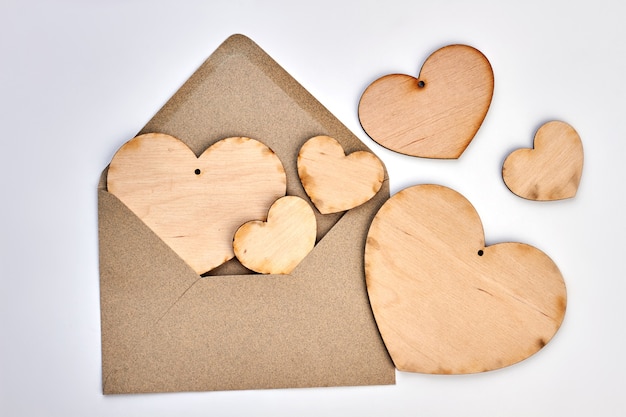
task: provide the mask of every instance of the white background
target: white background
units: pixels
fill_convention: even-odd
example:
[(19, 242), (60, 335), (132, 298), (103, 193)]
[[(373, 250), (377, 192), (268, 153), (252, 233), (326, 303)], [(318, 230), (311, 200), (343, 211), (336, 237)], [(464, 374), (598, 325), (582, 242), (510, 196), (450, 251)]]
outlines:
[[(626, 414), (625, 237), (626, 79), (626, 5), (616, 1), (430, 1), (294, 1), (2, 0), (0, 4), (0, 287), (0, 416), (281, 416), (357, 415), (362, 416), (616, 416)], [(549, 345), (525, 362), (500, 370), (471, 376), (434, 376), (397, 372), (397, 385), (387, 386), (105, 396), (101, 392), (96, 186), (102, 170), (120, 145), (133, 136), (224, 39), (241, 32), (255, 41), (382, 158), (390, 172), (392, 194), (411, 184), (438, 183), (457, 189), (473, 203), (483, 220), (488, 245), (502, 241), (523, 241), (544, 250), (560, 267), (568, 287), (568, 309), (562, 328)], [(495, 72), (495, 92), (488, 116), (473, 142), (458, 161), (436, 161), (402, 156), (383, 149), (368, 138), (357, 120), (357, 103), (364, 88), (377, 77), (394, 71), (416, 75), (424, 59), (436, 49), (452, 42), (477, 46), (489, 59)], [(530, 147), (537, 127), (553, 118), (571, 123), (582, 136), (586, 162), (576, 198), (551, 204), (526, 201), (510, 193), (501, 179), (501, 163), (514, 148)]]

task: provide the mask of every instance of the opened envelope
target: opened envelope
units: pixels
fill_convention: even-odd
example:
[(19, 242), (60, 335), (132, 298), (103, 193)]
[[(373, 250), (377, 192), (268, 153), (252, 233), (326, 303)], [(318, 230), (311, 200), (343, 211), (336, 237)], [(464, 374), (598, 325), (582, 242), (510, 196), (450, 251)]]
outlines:
[[(107, 172), (105, 168), (99, 184), (99, 230), (103, 390), (105, 394), (128, 393), (394, 384), (395, 371), (376, 326), (368, 300), (364, 276), (363, 255), (367, 230), (378, 209), (389, 196), (388, 180), (370, 201), (346, 212), (322, 215), (317, 210), (317, 242), (314, 248), (289, 275), (254, 275), (234, 259), (201, 277), (114, 195), (107, 191)], [(308, 139), (318, 135), (328, 135), (338, 140), (347, 153), (368, 149), (355, 136), (255, 44), (244, 36), (234, 35), (223, 43), (139, 133), (164, 133), (180, 139), (197, 155), (221, 139), (240, 136), (254, 138), (272, 149), (283, 164), (287, 179), (287, 194), (308, 199), (298, 178), (296, 163), (299, 149)]]

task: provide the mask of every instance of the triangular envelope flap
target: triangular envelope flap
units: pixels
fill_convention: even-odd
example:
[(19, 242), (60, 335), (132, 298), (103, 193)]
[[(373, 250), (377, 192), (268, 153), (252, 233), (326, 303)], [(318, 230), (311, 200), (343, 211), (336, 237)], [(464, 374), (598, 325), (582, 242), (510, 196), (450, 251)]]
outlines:
[[(247, 136), (258, 140), (271, 148), (281, 160), (287, 176), (287, 194), (299, 196), (308, 199), (297, 173), (297, 157), (300, 147), (310, 138), (319, 135), (330, 135), (339, 141), (348, 153), (369, 149), (359, 140), (307, 91), (253, 42), (243, 35), (234, 35), (227, 39), (204, 63), (148, 123), (139, 133), (159, 132), (169, 134), (182, 140), (198, 155), (218, 140), (232, 136)], [(318, 228), (318, 240), (341, 218), (341, 213), (322, 215), (315, 211)]]
[[(147, 124), (139, 133), (159, 132), (169, 134), (182, 140), (198, 155), (218, 140), (234, 136), (246, 136), (261, 141), (275, 152), (284, 166), (287, 178), (287, 194), (308, 198), (297, 173), (297, 157), (300, 147), (310, 138), (319, 135), (329, 135), (338, 140), (347, 153), (369, 149), (304, 88), (250, 39), (242, 35), (233, 35), (224, 42), (193, 74)], [(339, 219), (343, 213), (321, 214), (315, 210), (318, 231), (317, 240), (321, 239)], [(227, 265), (210, 273), (221, 275), (249, 272), (239, 265)], [(100, 189), (106, 189), (106, 169), (99, 184)]]
[[(103, 365), (104, 393), (263, 388), (296, 386), (391, 384), (395, 379), (394, 369), (375, 326), (365, 286), (362, 259), (367, 229), (378, 208), (389, 195), (388, 180), (371, 201), (347, 213), (321, 216), (318, 212), (318, 239), (331, 232), (317, 244), (313, 251), (289, 276), (227, 275), (241, 269), (224, 268), (219, 277), (199, 278), (191, 269), (116, 198), (106, 192), (106, 169), (99, 185)], [(216, 141), (229, 136), (248, 136), (259, 140), (272, 148), (283, 162), (288, 178), (287, 193), (308, 199), (297, 176), (297, 154), (302, 144), (312, 136), (323, 134), (335, 137), (348, 153), (368, 149), (302, 87), (249, 39), (237, 34), (223, 43), (140, 132), (162, 132), (178, 137), (199, 154)], [(297, 367), (284, 365), (280, 345), (291, 352), (298, 352), (304, 339), (311, 347), (312, 355), (289, 356)], [(249, 306), (257, 311), (256, 316), (231, 314), (233, 306)], [(257, 356), (263, 360), (259, 366), (249, 368), (249, 361), (255, 361), (255, 352), (249, 349), (263, 343)], [(301, 315), (290, 319), (289, 308), (294, 302), (308, 304), (298, 307)], [(326, 301), (338, 296), (343, 297), (342, 302), (335, 304)], [(339, 285), (343, 280), (350, 285), (344, 292)], [(264, 328), (275, 337), (264, 340)], [(270, 366), (275, 368), (271, 375), (262, 376)], [(323, 320), (315, 322), (312, 313), (316, 312)], [(199, 373), (189, 369), (217, 369)], [(329, 366), (337, 361), (351, 366)], [(259, 319), (271, 328), (258, 327)], [(122, 215), (129, 223), (116, 223)], [(199, 343), (210, 335), (211, 343)], [(230, 345), (237, 340), (248, 345)], [(290, 279), (300, 284), (289, 287)]]

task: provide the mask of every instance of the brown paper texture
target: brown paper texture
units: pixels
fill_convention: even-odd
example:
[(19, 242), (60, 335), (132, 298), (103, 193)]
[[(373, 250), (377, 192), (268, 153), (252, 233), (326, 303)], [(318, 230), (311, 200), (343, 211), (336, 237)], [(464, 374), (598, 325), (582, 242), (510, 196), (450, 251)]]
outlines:
[[(364, 274), (363, 255), (367, 230), (377, 210), (389, 196), (388, 180), (373, 200), (344, 214), (326, 215), (316, 214), (318, 221), (318, 244), (290, 275), (253, 275), (234, 260), (203, 277), (199, 276), (118, 199), (106, 191), (106, 169), (99, 183), (99, 231), (103, 390), (104, 394), (390, 384), (395, 383), (395, 370), (376, 327), (367, 296)], [(297, 176), (297, 153), (304, 142), (315, 135), (328, 135), (337, 139), (348, 153), (369, 149), (254, 43), (243, 35), (233, 35), (222, 44), (139, 133), (158, 132), (170, 134), (182, 140), (198, 155), (217, 140), (233, 136), (246, 136), (259, 140), (274, 150), (284, 165), (287, 175), (287, 193), (308, 199)]]

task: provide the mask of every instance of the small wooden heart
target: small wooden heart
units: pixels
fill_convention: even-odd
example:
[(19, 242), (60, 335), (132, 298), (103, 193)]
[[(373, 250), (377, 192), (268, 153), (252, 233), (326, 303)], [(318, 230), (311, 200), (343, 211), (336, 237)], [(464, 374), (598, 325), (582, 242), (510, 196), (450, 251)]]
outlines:
[(207, 149), (199, 158), (180, 140), (165, 134), (151, 133), (135, 137), (120, 148), (114, 156), (108, 169), (107, 182), (108, 191), (115, 195), (152, 229), (167, 244), (200, 275), (233, 258), (232, 239), (237, 228), (246, 221), (264, 218), (270, 205), (286, 193), (286, 176), (281, 162), (271, 149), (260, 142), (250, 138), (236, 137), (220, 140)]
[(327, 136), (317, 136), (308, 140), (300, 149), (297, 162), (299, 177), (307, 194), (317, 209), (323, 214), (334, 213), (351, 209), (360, 205), (371, 199), (381, 188), (385, 174), (382, 162), (370, 152), (364, 151), (358, 151), (346, 156), (342, 147), (335, 139)]
[(251, 221), (242, 225), (235, 234), (233, 244), (235, 254), (242, 264), (253, 271), (266, 274), (289, 274), (306, 256), (314, 248), (316, 237), (316, 219), (312, 208), (304, 199), (294, 196), (287, 196), (279, 199), (270, 207), (267, 217), (267, 221)]
[(494, 84), (492, 68), (486, 57), (479, 51), (472, 47), (464, 45), (449, 45), (434, 52), (424, 63), (418, 78), (401, 74), (392, 74), (381, 77), (368, 86), (362, 95), (359, 105), (358, 112), (362, 127), (371, 138), (383, 146), (399, 153), (426, 158), (458, 158), (470, 143), (484, 120), (492, 99)]
[(365, 267), (367, 288), (375, 318), (386, 346), (397, 368), (404, 371), (441, 374), (459, 374), (481, 372), (508, 366), (529, 357), (548, 343), (561, 325), (566, 307), (566, 288), (559, 269), (549, 257), (534, 247), (519, 243), (501, 243), (485, 247), (483, 226), (473, 206), (460, 194), (446, 187), (434, 185), (422, 185), (407, 188), (392, 196), (377, 213), (368, 233), (365, 251)]
[(519, 149), (511, 153), (506, 159), (503, 165), (502, 173), (505, 184), (514, 194), (530, 200), (547, 201), (571, 198), (575, 196), (580, 182), (583, 166), (583, 151), (582, 142), (577, 132), (569, 124), (558, 121), (551, 121), (541, 126), (535, 134), (534, 149)]

